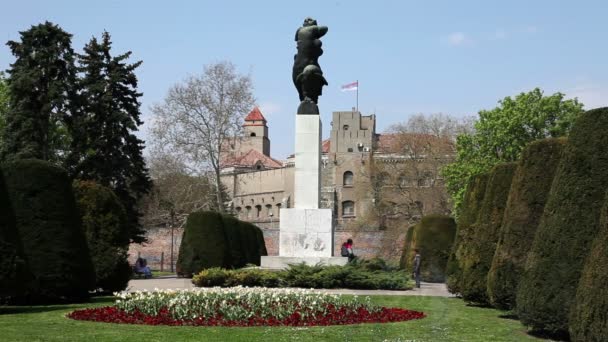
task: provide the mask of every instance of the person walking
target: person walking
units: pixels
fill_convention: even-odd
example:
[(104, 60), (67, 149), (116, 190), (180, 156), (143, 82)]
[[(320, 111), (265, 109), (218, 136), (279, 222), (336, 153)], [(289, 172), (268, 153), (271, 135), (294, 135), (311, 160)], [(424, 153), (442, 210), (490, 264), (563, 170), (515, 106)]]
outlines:
[(413, 277), (415, 280), (415, 284), (416, 288), (420, 288), (420, 270), (421, 256), (419, 252), (419, 249), (414, 249), (415, 253), (415, 255), (413, 265)]

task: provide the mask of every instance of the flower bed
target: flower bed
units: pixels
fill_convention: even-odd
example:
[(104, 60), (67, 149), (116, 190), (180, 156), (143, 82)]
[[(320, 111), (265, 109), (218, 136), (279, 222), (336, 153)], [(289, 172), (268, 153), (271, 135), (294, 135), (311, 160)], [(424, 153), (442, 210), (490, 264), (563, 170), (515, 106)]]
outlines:
[(235, 288), (205, 288), (190, 290), (169, 290), (149, 292), (119, 293), (115, 306), (78, 310), (67, 315), (71, 319), (115, 323), (158, 325), (230, 326), (305, 326), (393, 322), (424, 318), (424, 313), (397, 308), (388, 308), (372, 305), (368, 296), (362, 302), (357, 296), (349, 297), (325, 294), (303, 289), (277, 289), (233, 287)]

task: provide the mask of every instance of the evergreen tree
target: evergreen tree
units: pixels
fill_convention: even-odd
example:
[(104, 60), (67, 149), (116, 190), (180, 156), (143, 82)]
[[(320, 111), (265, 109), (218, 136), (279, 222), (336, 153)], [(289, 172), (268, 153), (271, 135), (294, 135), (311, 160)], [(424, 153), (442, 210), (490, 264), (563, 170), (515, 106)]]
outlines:
[(139, 214), (136, 206), (138, 200), (151, 188), (151, 183), (142, 153), (143, 141), (137, 138), (134, 133), (142, 123), (140, 119), (140, 104), (138, 99), (143, 95), (137, 91), (137, 78), (134, 72), (142, 61), (131, 64), (126, 63), (132, 52), (111, 56), (111, 43), (109, 34), (104, 31), (101, 42), (94, 38), (84, 47), (84, 54), (80, 55), (78, 71), (83, 74), (79, 85), (82, 104), (81, 109), (71, 122), (70, 129), (72, 135), (71, 152), (65, 165), (73, 179), (92, 180), (112, 189), (120, 199), (126, 209), (129, 221), (130, 237), (133, 242), (143, 242), (145, 239), (139, 223)]
[(74, 65), (74, 54), (71, 44), (71, 35), (52, 23), (45, 22), (20, 33), (22, 42), (11, 41), (7, 43), (16, 59), (9, 70), (8, 91), (11, 95), (9, 99), (9, 109), (6, 115), (1, 155), (2, 159), (13, 159), (34, 158), (56, 162), (64, 157), (68, 138), (65, 127), (65, 123), (73, 108), (76, 91), (76, 71)]

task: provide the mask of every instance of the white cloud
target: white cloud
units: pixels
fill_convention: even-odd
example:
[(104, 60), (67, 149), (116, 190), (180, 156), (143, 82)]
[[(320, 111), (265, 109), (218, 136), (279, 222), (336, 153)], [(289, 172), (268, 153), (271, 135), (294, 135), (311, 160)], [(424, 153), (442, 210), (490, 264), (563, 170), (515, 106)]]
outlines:
[(267, 102), (263, 102), (259, 104), (259, 107), (263, 115), (267, 117), (281, 112), (281, 106), (277, 103), (276, 103), (268, 101)]
[(588, 110), (589, 109), (608, 106), (608, 85), (586, 84), (575, 86), (575, 87), (565, 92), (568, 98), (578, 98), (578, 100), (584, 104), (584, 108)]
[(452, 32), (454, 33), (450, 33), (447, 37), (447, 43), (451, 46), (462, 46), (471, 43), (472, 41), (467, 35), (462, 32)]

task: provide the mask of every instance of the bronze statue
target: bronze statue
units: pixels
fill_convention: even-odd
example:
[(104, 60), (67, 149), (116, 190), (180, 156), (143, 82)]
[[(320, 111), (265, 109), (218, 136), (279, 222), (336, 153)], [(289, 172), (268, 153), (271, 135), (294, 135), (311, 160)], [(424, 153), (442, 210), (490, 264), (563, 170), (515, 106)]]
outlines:
[(295, 86), (298, 91), (301, 103), (298, 109), (298, 114), (318, 114), (318, 109), (317, 105), (318, 98), (322, 93), (322, 87), (328, 84), (324, 77), (321, 69), (318, 63), (318, 58), (323, 54), (322, 43), (319, 39), (327, 33), (328, 29), (326, 26), (317, 26), (316, 20), (307, 17), (304, 21), (303, 26), (298, 29), (295, 36), (297, 43), (297, 53), (294, 57), (294, 63), (292, 75), (293, 81)]

